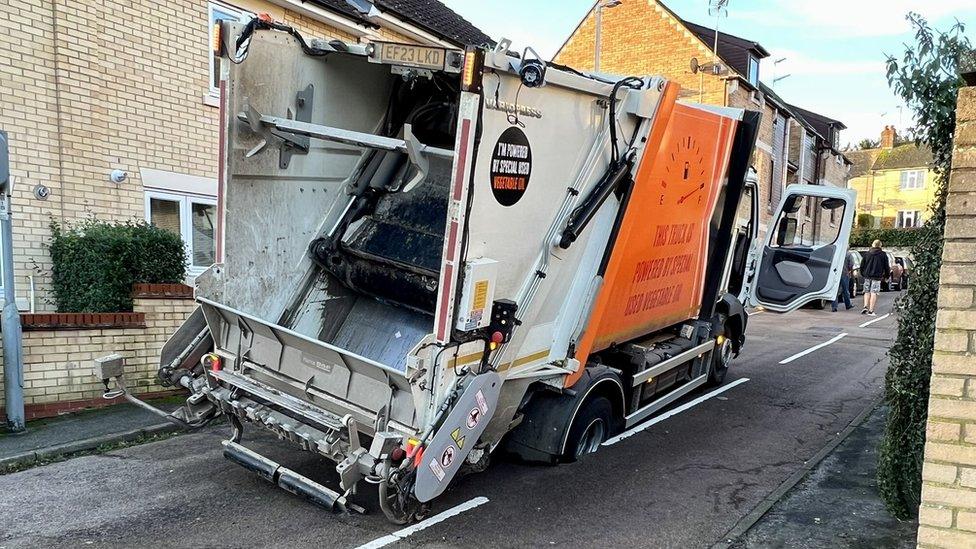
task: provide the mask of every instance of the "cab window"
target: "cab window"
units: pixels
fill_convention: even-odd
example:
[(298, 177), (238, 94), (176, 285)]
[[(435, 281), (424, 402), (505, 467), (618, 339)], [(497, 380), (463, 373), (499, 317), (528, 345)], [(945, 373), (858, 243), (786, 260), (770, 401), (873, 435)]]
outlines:
[(845, 203), (841, 199), (801, 195), (792, 195), (787, 201), (774, 227), (775, 233), (771, 243), (771, 247), (794, 248), (817, 248), (835, 243), (840, 233), (840, 226), (831, 221), (839, 216), (843, 218)]

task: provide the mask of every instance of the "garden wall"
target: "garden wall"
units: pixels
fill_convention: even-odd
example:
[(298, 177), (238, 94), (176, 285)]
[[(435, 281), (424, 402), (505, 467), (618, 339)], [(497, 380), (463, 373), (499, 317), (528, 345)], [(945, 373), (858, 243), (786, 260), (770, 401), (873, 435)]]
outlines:
[[(192, 287), (175, 284), (137, 284), (134, 288), (134, 309), (132, 313), (75, 314), (69, 313), (22, 315), (25, 413), (28, 420), (52, 416), (91, 407), (111, 405), (124, 399), (109, 401), (102, 398), (104, 386), (93, 374), (93, 359), (117, 352), (126, 358), (126, 378), (128, 387), (136, 394), (163, 394), (171, 392), (157, 384), (155, 375), (162, 346), (197, 306), (192, 297)], [(3, 404), (2, 379), (0, 375), (0, 417)]]

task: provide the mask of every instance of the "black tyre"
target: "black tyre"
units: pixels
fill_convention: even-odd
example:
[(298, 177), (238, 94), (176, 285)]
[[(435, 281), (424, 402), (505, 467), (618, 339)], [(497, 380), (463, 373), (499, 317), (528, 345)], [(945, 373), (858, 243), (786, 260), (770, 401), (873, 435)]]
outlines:
[(735, 353), (730, 331), (727, 326), (724, 330), (724, 336), (721, 345), (717, 343), (713, 351), (708, 373), (707, 385), (712, 386), (719, 386), (724, 382), (726, 375), (731, 364)]
[(564, 461), (575, 461), (587, 454), (595, 453), (603, 442), (611, 436), (614, 423), (612, 405), (606, 397), (600, 396), (595, 396), (584, 402), (571, 426), (567, 440)]

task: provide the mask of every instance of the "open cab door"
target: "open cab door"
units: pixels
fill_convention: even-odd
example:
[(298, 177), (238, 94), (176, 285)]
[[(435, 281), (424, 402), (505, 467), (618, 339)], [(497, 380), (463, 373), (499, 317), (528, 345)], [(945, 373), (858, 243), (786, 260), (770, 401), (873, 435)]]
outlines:
[(761, 247), (755, 256), (748, 291), (749, 305), (762, 307), (773, 312), (790, 312), (814, 300), (835, 300), (838, 290), (854, 216), (856, 193), (852, 190), (819, 185), (789, 185)]

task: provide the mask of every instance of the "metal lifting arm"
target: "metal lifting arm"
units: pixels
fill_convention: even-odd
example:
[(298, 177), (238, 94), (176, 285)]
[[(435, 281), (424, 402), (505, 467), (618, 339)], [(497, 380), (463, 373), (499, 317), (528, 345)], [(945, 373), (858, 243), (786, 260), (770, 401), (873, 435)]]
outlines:
[(568, 249), (576, 240), (609, 196), (617, 190), (631, 185), (633, 181), (631, 175), (633, 164), (633, 155), (629, 155), (609, 167), (607, 172), (583, 201), (581, 205), (575, 210), (562, 233), (559, 245), (561, 249)]

